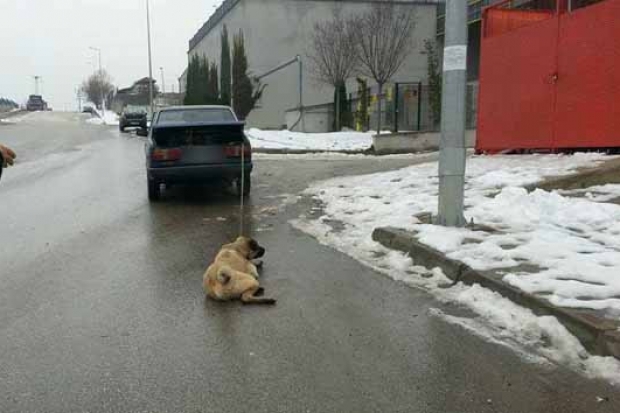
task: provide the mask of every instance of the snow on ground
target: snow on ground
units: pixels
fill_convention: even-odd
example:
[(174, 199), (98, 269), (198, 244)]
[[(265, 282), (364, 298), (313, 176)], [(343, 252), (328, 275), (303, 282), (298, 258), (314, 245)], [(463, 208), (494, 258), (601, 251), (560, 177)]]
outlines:
[(105, 110), (105, 114), (103, 111), (97, 111), (98, 115), (87, 120), (86, 122), (91, 124), (98, 125), (102, 125), (115, 126), (119, 125), (119, 119), (118, 115), (114, 112), (110, 110)]
[[(477, 268), (506, 268), (506, 281), (527, 291), (543, 294), (558, 305), (611, 309), (620, 309), (620, 221), (620, 206), (594, 202), (585, 198), (569, 198), (539, 190), (530, 194), (518, 187), (539, 181), (545, 177), (565, 175), (583, 167), (596, 165), (610, 158), (597, 154), (578, 154), (573, 156), (551, 155), (472, 157), (468, 160), (466, 195), (467, 217), (499, 229), (498, 233), (490, 235), (465, 229), (451, 229), (419, 224), (414, 214), (437, 210), (437, 162), (419, 165), (395, 171), (362, 176), (338, 178), (312, 185), (306, 192), (318, 205), (313, 212), (324, 214), (316, 220), (304, 216), (293, 222), (294, 226), (316, 237), (320, 242), (333, 247), (388, 275), (394, 279), (429, 291), (441, 300), (460, 303), (478, 313), (477, 320), (446, 315), (437, 309), (434, 314), (503, 344), (531, 350), (540, 356), (572, 367), (594, 377), (603, 377), (620, 385), (620, 362), (614, 359), (590, 356), (573, 336), (554, 317), (540, 317), (488, 290), (475, 286), (459, 285), (449, 289), (441, 288), (450, 281), (437, 269), (431, 271), (415, 265), (414, 260), (401, 253), (384, 248), (370, 238), (375, 227), (392, 226), (419, 231), (421, 240), (438, 249)], [(521, 273), (512, 273), (507, 269), (528, 260), (541, 267), (539, 274), (520, 277)], [(345, 224), (332, 226), (333, 221)]]
[(29, 116), (29, 113), (22, 115), (16, 115), (1, 119), (0, 118), (0, 123), (7, 124), (14, 124), (21, 123), (25, 118)]
[(245, 132), (254, 148), (283, 149), (310, 150), (336, 151), (347, 150), (365, 150), (370, 148), (372, 144), (372, 137), (375, 132), (356, 132), (352, 131), (332, 133), (307, 133), (293, 132), (285, 130), (278, 131), (266, 130), (251, 128)]

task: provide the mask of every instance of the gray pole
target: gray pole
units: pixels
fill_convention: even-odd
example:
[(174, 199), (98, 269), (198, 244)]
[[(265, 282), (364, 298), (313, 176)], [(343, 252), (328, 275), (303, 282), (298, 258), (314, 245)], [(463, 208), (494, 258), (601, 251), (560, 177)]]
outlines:
[(301, 56), (297, 54), (296, 58), (299, 63), (299, 107), (301, 123), (301, 132), (305, 132), (305, 124), (303, 102), (303, 64)]
[[(100, 48), (92, 47), (91, 45), (90, 49), (98, 53), (98, 64), (99, 76), (103, 75), (102, 74), (102, 67), (101, 50)], [(103, 90), (101, 90), (102, 106), (102, 112), (105, 118), (105, 98), (106, 98), (103, 92)]]
[(149, 67), (149, 100), (151, 116), (151, 122), (153, 121), (154, 111), (154, 91), (152, 67), (152, 53), (151, 40), (150, 17), (150, 13), (149, 0), (146, 0), (147, 24), (148, 49)]
[(464, 210), (464, 180), (466, 156), (465, 139), (466, 115), (467, 49), (467, 20), (468, 2), (461, 0), (446, 0), (445, 40), (443, 74), (443, 80), (441, 134), (441, 143), (439, 167), (439, 208), (437, 222), (440, 225), (457, 227), (465, 225)]
[(162, 93), (166, 93), (165, 79), (164, 72), (164, 68), (162, 67), (160, 67), (162, 83)]

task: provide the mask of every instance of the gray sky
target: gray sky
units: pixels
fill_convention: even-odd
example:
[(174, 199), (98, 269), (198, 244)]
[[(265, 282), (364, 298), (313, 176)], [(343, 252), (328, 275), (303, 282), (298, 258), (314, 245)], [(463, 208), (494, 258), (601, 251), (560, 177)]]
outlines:
[[(76, 108), (75, 89), (97, 66), (97, 54), (88, 47), (96, 47), (102, 49), (102, 64), (119, 87), (129, 86), (134, 80), (148, 75), (145, 5), (145, 0), (0, 0), (0, 96), (10, 98), (19, 103), (24, 103), (30, 93), (34, 93), (34, 75), (39, 75), (43, 78), (41, 90), (45, 98), (55, 110), (72, 109)], [(154, 77), (161, 83), (160, 66), (164, 68), (167, 91), (171, 89), (173, 81), (178, 91), (177, 79), (186, 66), (188, 41), (214, 11), (214, 5), (220, 4), (222, 0), (151, 0)]]

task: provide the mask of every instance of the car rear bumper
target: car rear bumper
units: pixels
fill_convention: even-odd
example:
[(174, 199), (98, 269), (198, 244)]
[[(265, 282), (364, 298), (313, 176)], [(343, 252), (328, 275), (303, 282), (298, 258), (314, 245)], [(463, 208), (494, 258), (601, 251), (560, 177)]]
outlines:
[(146, 127), (146, 122), (145, 120), (135, 119), (128, 119), (126, 120), (121, 120), (120, 123), (123, 126), (133, 126)]
[[(220, 180), (231, 180), (241, 176), (241, 164), (213, 164), (211, 165), (178, 166), (149, 167), (147, 170), (149, 179), (161, 182), (168, 182), (172, 183), (177, 182), (206, 182)], [(245, 174), (250, 174), (254, 168), (252, 162), (246, 162), (244, 168)]]

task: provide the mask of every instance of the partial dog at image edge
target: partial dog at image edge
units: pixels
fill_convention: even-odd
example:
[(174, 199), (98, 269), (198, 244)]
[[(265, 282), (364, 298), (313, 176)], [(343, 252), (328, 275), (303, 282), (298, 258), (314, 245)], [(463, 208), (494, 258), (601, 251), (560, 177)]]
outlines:
[(246, 237), (239, 237), (232, 243), (222, 246), (214, 261), (208, 268), (203, 277), (203, 289), (208, 297), (218, 301), (227, 301), (240, 300), (245, 304), (255, 304), (272, 305), (276, 303), (275, 299), (262, 297), (264, 291), (258, 280), (259, 275), (256, 266), (252, 261), (263, 257), (266, 250), (253, 239)]

